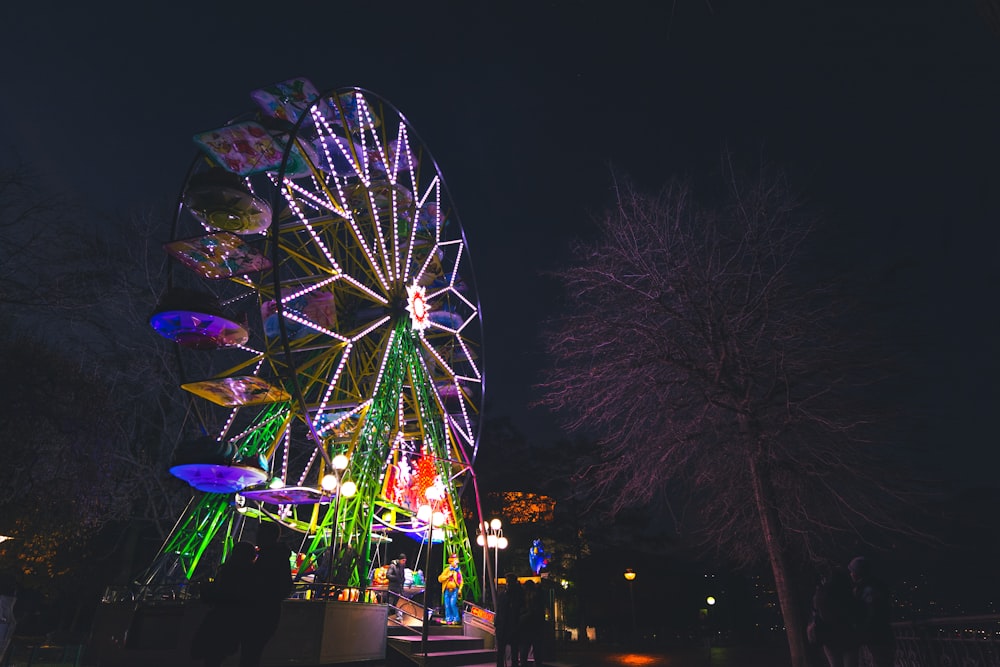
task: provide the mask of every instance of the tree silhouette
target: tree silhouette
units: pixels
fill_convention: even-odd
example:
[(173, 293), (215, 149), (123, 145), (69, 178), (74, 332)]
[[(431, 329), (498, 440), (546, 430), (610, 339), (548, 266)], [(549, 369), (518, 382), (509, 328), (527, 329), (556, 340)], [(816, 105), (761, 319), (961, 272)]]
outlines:
[(10, 441), (8, 451), (14, 473), (0, 499), (6, 530), (16, 531), (19, 539), (6, 544), (2, 554), (22, 563), (25, 584), (72, 590), (77, 583), (51, 575), (70, 571), (69, 564), (96, 566), (94, 553), (114, 551), (119, 565), (112, 570), (125, 582), (137, 569), (135, 550), (141, 542), (159, 545), (191, 494), (187, 485), (168, 474), (169, 461), (186, 412), (177, 397), (177, 366), (170, 350), (146, 323), (165, 282), (163, 243), (166, 225), (151, 216), (138, 214), (111, 220), (44, 190), (28, 164), (0, 169), (0, 312), (6, 325), (0, 342), (7, 397), (0, 407), (0, 420)]
[(675, 181), (656, 194), (643, 194), (628, 182), (616, 182), (616, 206), (599, 219), (597, 240), (574, 245), (572, 265), (554, 275), (565, 291), (565, 304), (547, 326), (546, 347), (553, 364), (542, 385), (543, 403), (558, 411), (569, 429), (601, 436), (601, 458), (581, 471), (598, 504), (611, 512), (681, 498), (684, 511), (675, 515), (680, 531), (689, 528), (726, 560), (742, 566), (768, 562), (773, 573), (786, 626), (793, 665), (805, 665), (804, 617), (793, 574), (806, 562), (828, 558), (846, 543), (853, 546), (872, 527), (890, 531), (903, 530), (893, 519), (897, 503), (906, 500), (905, 486), (894, 482), (884, 463), (885, 424), (876, 405), (879, 354), (864, 341), (845, 301), (810, 261), (807, 242), (817, 223), (792, 194), (784, 176), (763, 168), (751, 179), (737, 177), (728, 157), (725, 161), (726, 204), (709, 207), (695, 203), (690, 185)]
[(79, 570), (88, 539), (109, 523), (127, 517), (139, 482), (120, 463), (115, 424), (124, 408), (113, 403), (107, 385), (99, 375), (76, 367), (72, 359), (43, 345), (25, 339), (0, 342), (0, 370), (8, 387), (16, 389), (0, 406), (0, 427), (5, 435), (5, 464), (7, 479), (0, 496), (0, 532), (14, 538), (0, 547), (0, 557), (17, 562), (22, 579), (47, 588), (54, 577)]

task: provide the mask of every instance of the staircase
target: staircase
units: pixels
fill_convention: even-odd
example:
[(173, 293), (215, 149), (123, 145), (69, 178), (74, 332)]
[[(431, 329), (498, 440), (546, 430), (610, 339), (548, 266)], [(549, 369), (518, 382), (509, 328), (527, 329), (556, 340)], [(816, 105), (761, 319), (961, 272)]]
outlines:
[(495, 650), (484, 648), (485, 638), (465, 635), (462, 626), (446, 626), (433, 624), (428, 627), (427, 650), (423, 654), (421, 628), (406, 627), (392, 623), (388, 629), (386, 664), (390, 667), (410, 667), (417, 665), (424, 667), (495, 667), (496, 663)]

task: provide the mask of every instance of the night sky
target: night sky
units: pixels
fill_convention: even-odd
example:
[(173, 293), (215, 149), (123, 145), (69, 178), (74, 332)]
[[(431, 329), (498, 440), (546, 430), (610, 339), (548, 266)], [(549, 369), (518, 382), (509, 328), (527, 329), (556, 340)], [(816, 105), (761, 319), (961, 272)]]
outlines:
[(555, 297), (542, 273), (566, 260), (569, 238), (588, 232), (588, 219), (610, 203), (609, 164), (632, 175), (642, 187), (656, 187), (673, 175), (710, 178), (723, 145), (752, 162), (761, 151), (790, 172), (801, 193), (840, 231), (832, 251), (877, 283), (904, 355), (912, 394), (907, 398), (928, 446), (938, 447), (945, 472), (962, 484), (991, 484), (1000, 459), (992, 421), (997, 411), (997, 300), (1000, 205), (1000, 38), (977, 16), (972, 0), (885, 2), (544, 2), (326, 2), (293, 3), (5, 3), (0, 12), (0, 55), (3, 59), (0, 158), (8, 163), (15, 152), (40, 169), (49, 188), (80, 199), (107, 215), (152, 210), (168, 219), (195, 149), (191, 137), (252, 109), (250, 90), (296, 76), (307, 76), (321, 89), (358, 85), (386, 97), (411, 120), (445, 174), (473, 252), (485, 324), (488, 416), (510, 415), (531, 440), (555, 437), (552, 416), (527, 408), (542, 367), (538, 323), (554, 309)]

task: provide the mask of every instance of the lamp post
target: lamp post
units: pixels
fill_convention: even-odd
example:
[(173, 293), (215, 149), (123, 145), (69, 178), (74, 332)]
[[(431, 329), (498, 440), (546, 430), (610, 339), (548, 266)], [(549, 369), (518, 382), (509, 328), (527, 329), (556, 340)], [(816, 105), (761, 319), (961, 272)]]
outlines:
[(508, 542), (507, 538), (503, 536), (502, 525), (502, 521), (498, 518), (494, 518), (487, 524), (484, 523), (485, 531), (484, 536), (482, 527), (477, 536), (477, 544), (483, 547), (483, 566), (484, 580), (488, 580), (486, 559), (488, 550), (493, 548), (494, 554), (494, 577), (499, 580), (498, 563), (498, 551), (504, 549), (508, 546)]
[(356, 484), (352, 480), (341, 481), (347, 468), (349, 461), (347, 456), (341, 453), (336, 455), (332, 460), (333, 473), (325, 475), (320, 482), (323, 490), (329, 493), (337, 492), (334, 502), (334, 519), (329, 558), (329, 567), (326, 573), (326, 584), (330, 581), (337, 552), (337, 543), (339, 536), (339, 530), (340, 518), (339, 513), (341, 496), (349, 498), (356, 494), (357, 490)]
[(430, 504), (421, 505), (418, 509), (417, 518), (424, 523), (426, 528), (427, 550), (425, 561), (424, 584), (423, 617), (421, 625), (421, 649), (426, 661), (430, 605), (429, 600), (431, 552), (433, 547), (433, 533), (443, 525), (445, 520), (445, 514), (433, 508), (441, 498), (435, 496), (431, 488), (424, 492)]
[(636, 578), (636, 573), (632, 568), (627, 568), (623, 575), (628, 583), (630, 602), (630, 606), (632, 622), (632, 635), (634, 640), (636, 632), (636, 621), (633, 586), (633, 583)]

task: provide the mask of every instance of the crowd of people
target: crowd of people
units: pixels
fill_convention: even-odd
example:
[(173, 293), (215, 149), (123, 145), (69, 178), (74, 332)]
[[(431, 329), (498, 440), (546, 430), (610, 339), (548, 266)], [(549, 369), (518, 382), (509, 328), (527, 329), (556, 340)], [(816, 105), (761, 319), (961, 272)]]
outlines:
[(529, 579), (522, 585), (515, 574), (509, 573), (505, 575), (506, 584), (498, 590), (494, 622), (495, 630), (497, 667), (506, 667), (508, 658), (511, 667), (523, 667), (527, 665), (529, 656), (533, 658), (535, 667), (543, 667), (547, 649), (544, 593), (534, 580)]
[(894, 659), (894, 639), (890, 623), (891, 599), (886, 586), (873, 574), (869, 561), (863, 557), (857, 557), (850, 562), (847, 569), (833, 568), (821, 578), (814, 595), (812, 615), (807, 630), (808, 640), (821, 648), (830, 667), (857, 667), (862, 650), (870, 656), (870, 663), (875, 667), (892, 667)]

